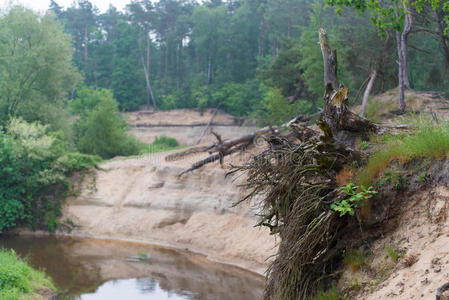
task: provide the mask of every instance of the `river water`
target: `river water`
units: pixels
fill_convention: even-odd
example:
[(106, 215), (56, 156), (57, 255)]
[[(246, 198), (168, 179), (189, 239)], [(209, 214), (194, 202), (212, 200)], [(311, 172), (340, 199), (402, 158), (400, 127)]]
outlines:
[(61, 293), (58, 299), (107, 300), (114, 300), (118, 299), (133, 300), (147, 299), (162, 300), (166, 299), (175, 300), (185, 299), (212, 300), (252, 300), (261, 299), (264, 281), (262, 277), (242, 269), (211, 262), (203, 256), (184, 251), (137, 243), (102, 240), (47, 237), (21, 237), (0, 236), (0, 247), (13, 249), (22, 257), (27, 257), (29, 263), (33, 266), (44, 270), (51, 277)]

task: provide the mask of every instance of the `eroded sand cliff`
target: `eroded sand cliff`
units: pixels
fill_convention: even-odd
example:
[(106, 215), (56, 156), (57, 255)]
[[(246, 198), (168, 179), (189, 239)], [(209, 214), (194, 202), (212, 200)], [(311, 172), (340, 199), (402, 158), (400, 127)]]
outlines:
[(225, 178), (226, 170), (216, 165), (211, 165), (181, 178), (176, 177), (192, 161), (188, 160), (167, 162), (163, 159), (167, 153), (162, 153), (129, 159), (117, 159), (102, 164), (98, 170), (82, 179), (79, 196), (66, 198), (61, 221), (72, 220), (76, 226), (70, 234), (78, 236), (132, 240), (180, 247), (203, 253), (213, 260), (237, 265), (263, 274), (268, 264), (267, 259), (276, 252), (275, 238), (264, 228), (254, 228), (256, 221), (254, 208), (249, 203), (231, 206), (242, 197), (242, 192), (236, 185), (243, 179)]

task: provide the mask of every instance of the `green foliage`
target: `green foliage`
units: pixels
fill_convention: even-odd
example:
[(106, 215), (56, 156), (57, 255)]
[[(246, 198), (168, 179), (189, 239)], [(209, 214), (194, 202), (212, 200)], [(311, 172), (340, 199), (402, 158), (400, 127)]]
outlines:
[(384, 247), (385, 253), (394, 261), (392, 262), (397, 262), (400, 257), (401, 253), (390, 244), (386, 244)]
[(305, 112), (309, 110), (311, 106), (307, 101), (299, 100), (295, 101), (291, 103), (284, 97), (279, 89), (269, 88), (265, 91), (263, 99), (261, 112), (259, 117), (263, 119), (265, 123), (269, 123), (275, 125), (279, 125), (289, 120), (293, 117), (300, 112)]
[(53, 226), (55, 222), (50, 222), (48, 218), (55, 218), (59, 213), (59, 198), (67, 188), (66, 177), (75, 171), (84, 169), (89, 167), (97, 161), (95, 158), (84, 155), (66, 153), (66, 145), (60, 133), (47, 133), (48, 126), (37, 123), (28, 123), (20, 119), (12, 119), (6, 129), (6, 133), (0, 132), (0, 232), (4, 230), (23, 223), (28, 224), (34, 227), (47, 224)]
[(301, 73), (300, 67), (301, 55), (299, 46), (291, 39), (286, 39), (282, 44), (277, 57), (275, 58), (266, 71), (261, 71), (261, 76), (267, 86), (280, 89), (284, 97), (294, 96), (297, 91), (300, 87), (300, 83), (297, 81)]
[[(345, 215), (349, 212), (349, 215), (353, 216), (355, 212), (354, 208), (355, 209), (359, 207), (363, 204), (363, 200), (371, 198), (375, 194), (377, 194), (377, 191), (374, 191), (372, 186), (366, 188), (363, 186), (356, 186), (351, 183), (347, 185), (340, 188), (349, 198), (340, 201), (335, 203), (331, 204), (331, 209), (339, 213), (340, 217)], [(356, 191), (361, 190), (360, 193)]]
[(362, 150), (367, 150), (369, 147), (369, 143), (366, 141), (362, 141), (359, 146), (359, 149)]
[(144, 152), (153, 153), (162, 152), (181, 148), (184, 146), (180, 146), (176, 139), (164, 136), (160, 136), (162, 137), (156, 137), (154, 141), (148, 147), (148, 151)]
[(118, 155), (126, 156), (139, 154), (144, 148), (145, 144), (126, 132), (127, 130), (126, 124), (118, 113), (118, 104), (113, 98), (112, 93), (104, 89), (82, 88), (76, 99), (72, 101), (72, 109), (76, 112), (80, 113), (80, 118), (77, 122), (77, 148), (83, 153), (97, 155), (103, 158), (111, 158)]
[(386, 169), (393, 160), (397, 160), (404, 163), (416, 158), (420, 158), (439, 159), (445, 157), (449, 152), (449, 123), (445, 122), (436, 126), (429, 120), (420, 119), (415, 122), (415, 131), (410, 134), (405, 134), (398, 136), (386, 136), (382, 142), (382, 146), (378, 150), (371, 155), (366, 166), (359, 172), (358, 182), (365, 185), (370, 184)]
[(50, 279), (46, 277), (44, 273), (33, 269), (23, 260), (17, 257), (16, 253), (12, 250), (9, 251), (0, 249), (0, 299), (5, 300), (30, 299), (33, 297), (33, 292), (47, 288), (54, 291), (56, 290)]
[(311, 299), (314, 300), (345, 300), (346, 298), (342, 296), (340, 296), (338, 291), (336, 287), (334, 286), (329, 289), (330, 290), (322, 291), (322, 290), (317, 292), (317, 294)]
[(61, 124), (66, 121), (63, 111), (64, 101), (67, 95), (73, 88), (76, 82), (80, 80), (80, 76), (72, 64), (72, 50), (69, 35), (65, 34), (62, 27), (55, 20), (53, 14), (40, 15), (28, 9), (18, 6), (14, 6), (5, 11), (2, 11), (0, 19), (0, 72), (0, 122), (5, 124), (10, 116), (19, 116), (28, 121), (34, 121), (38, 120), (42, 123), (51, 124), (53, 130), (61, 129)]

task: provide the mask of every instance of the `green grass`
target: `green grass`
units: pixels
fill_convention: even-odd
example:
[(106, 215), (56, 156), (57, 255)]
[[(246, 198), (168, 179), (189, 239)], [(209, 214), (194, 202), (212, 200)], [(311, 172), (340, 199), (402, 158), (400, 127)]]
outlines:
[(382, 138), (381, 145), (376, 152), (371, 155), (367, 164), (359, 173), (358, 184), (368, 186), (375, 182), (377, 176), (384, 172), (384, 171), (393, 160), (399, 160), (402, 164), (417, 158), (444, 159), (449, 153), (449, 123), (446, 122), (435, 126), (430, 120), (414, 120), (414, 126), (416, 129), (413, 133), (393, 136), (389, 135)]
[(346, 298), (339, 295), (337, 288), (335, 286), (326, 291), (318, 291), (316, 295), (311, 299), (313, 300), (345, 300)]
[(40, 299), (36, 295), (32, 294), (36, 291), (44, 289), (50, 289), (55, 291), (56, 289), (50, 279), (46, 277), (44, 273), (39, 271), (35, 270), (27, 264), (27, 262), (19, 258), (13, 250), (0, 250), (0, 299), (5, 300), (32, 299)]
[(400, 252), (393, 247), (392, 245), (388, 244), (386, 244), (384, 248), (385, 252), (393, 261), (393, 262), (397, 262), (400, 256)]
[(149, 154), (168, 151), (173, 150), (184, 148), (186, 146), (179, 145), (178, 141), (176, 139), (164, 136), (160, 136), (162, 137), (156, 137), (153, 143), (149, 144), (147, 148), (145, 149), (144, 150), (142, 154)]
[(366, 256), (363, 251), (355, 249), (351, 250), (349, 250), (344, 256), (344, 263), (351, 268), (352, 271), (355, 271), (361, 268), (364, 264), (367, 257)]

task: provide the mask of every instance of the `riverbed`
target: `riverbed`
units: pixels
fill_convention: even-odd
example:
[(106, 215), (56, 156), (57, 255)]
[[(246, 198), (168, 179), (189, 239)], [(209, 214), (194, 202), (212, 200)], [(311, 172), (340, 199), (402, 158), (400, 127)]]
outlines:
[(212, 262), (201, 255), (185, 251), (144, 244), (106, 240), (65, 238), (54, 237), (12, 236), (1, 236), (0, 241), (0, 247), (12, 248), (22, 257), (26, 257), (32, 266), (44, 270), (53, 280), (60, 292), (58, 299), (79, 299), (83, 300), (116, 299), (155, 299), (162, 300), (166, 299), (175, 300), (181, 299), (252, 300), (260, 299), (263, 291), (264, 277), (239, 268)]

